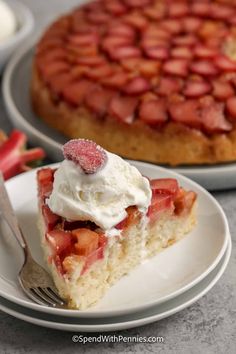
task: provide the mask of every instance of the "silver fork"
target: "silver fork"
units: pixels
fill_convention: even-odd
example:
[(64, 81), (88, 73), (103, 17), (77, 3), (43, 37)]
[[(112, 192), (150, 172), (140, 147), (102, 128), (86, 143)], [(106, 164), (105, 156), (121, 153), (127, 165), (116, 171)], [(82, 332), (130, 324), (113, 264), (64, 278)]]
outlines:
[(51, 277), (48, 272), (37, 263), (33, 259), (30, 251), (26, 243), (11, 204), (9, 198), (7, 191), (5, 187), (4, 181), (1, 171), (0, 174), (0, 213), (1, 215), (7, 223), (16, 239), (23, 250), (25, 258), (24, 263), (18, 275), (18, 279), (21, 286), (27, 296), (37, 303), (41, 305), (56, 307), (64, 307), (66, 303), (59, 295), (57, 290)]

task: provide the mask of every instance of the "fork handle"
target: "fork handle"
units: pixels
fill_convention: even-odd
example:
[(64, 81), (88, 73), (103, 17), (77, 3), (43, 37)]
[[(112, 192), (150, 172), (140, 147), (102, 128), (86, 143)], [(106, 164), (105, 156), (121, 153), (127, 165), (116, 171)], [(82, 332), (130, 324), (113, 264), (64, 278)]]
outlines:
[(27, 247), (18, 224), (17, 218), (16, 217), (12, 206), (6, 189), (2, 173), (0, 172), (0, 213), (3, 217), (7, 223), (13, 233), (19, 244), (24, 250), (25, 251)]

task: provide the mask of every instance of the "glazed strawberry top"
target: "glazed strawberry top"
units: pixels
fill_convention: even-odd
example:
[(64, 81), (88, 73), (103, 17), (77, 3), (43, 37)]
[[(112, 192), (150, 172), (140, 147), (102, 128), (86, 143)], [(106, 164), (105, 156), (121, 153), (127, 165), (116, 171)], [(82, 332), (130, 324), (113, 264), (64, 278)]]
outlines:
[(228, 132), (234, 129), (236, 121), (236, 6), (233, 1), (215, 1), (201, 0), (197, 1), (147, 0), (101, 0), (82, 6), (71, 13), (61, 18), (46, 31), (38, 46), (36, 56), (36, 64), (41, 78), (51, 91), (53, 100), (62, 99), (72, 107), (83, 106), (98, 117), (108, 116), (128, 124), (146, 124), (154, 129), (160, 129), (165, 124), (175, 122), (199, 129), (208, 134), (219, 132)]

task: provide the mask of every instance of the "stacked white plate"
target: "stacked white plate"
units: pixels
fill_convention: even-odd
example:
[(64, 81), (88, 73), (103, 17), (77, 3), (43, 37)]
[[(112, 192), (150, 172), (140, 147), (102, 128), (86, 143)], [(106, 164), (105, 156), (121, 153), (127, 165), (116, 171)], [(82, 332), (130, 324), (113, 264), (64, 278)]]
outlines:
[[(177, 178), (180, 184), (187, 189), (194, 190), (198, 195), (197, 225), (191, 234), (185, 238), (135, 269), (110, 289), (102, 300), (94, 307), (85, 311), (58, 309), (37, 305), (25, 296), (17, 281), (17, 275), (23, 261), (23, 255), (17, 243), (4, 223), (1, 221), (0, 254), (0, 309), (16, 317), (32, 323), (51, 328), (72, 331), (82, 331), (91, 332), (112, 331), (135, 327), (156, 321), (171, 315), (187, 307), (204, 295), (212, 288), (222, 275), (228, 263), (231, 251), (231, 240), (227, 221), (223, 210), (214, 198), (205, 190), (194, 182), (169, 170), (152, 165), (139, 162), (132, 162), (144, 175), (153, 178)], [(35, 170), (14, 178), (7, 182), (7, 188), (12, 202), (27, 241), (36, 260), (44, 266), (37, 228), (37, 199), (36, 174)]]

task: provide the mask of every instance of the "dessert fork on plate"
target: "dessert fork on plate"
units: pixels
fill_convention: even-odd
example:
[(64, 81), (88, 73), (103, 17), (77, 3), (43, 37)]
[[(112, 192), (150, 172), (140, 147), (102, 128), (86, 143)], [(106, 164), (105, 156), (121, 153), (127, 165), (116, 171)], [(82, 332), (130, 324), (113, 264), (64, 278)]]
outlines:
[(67, 304), (59, 295), (57, 290), (51, 277), (47, 271), (42, 267), (34, 260), (28, 247), (18, 223), (17, 219), (15, 215), (5, 186), (3, 177), (0, 170), (0, 215), (6, 222), (10, 228), (18, 243), (24, 251), (24, 263), (18, 275), (18, 279), (21, 286), (26, 295), (38, 304), (47, 306), (58, 307), (63, 307)]

